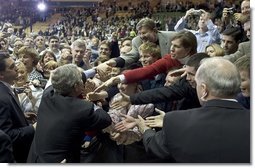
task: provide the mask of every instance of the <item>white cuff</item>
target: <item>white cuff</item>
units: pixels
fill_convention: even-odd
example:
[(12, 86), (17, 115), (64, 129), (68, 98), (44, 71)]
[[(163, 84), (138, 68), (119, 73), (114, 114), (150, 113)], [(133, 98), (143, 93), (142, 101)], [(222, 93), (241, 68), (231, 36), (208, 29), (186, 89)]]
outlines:
[(122, 74), (118, 76), (121, 82), (122, 83), (126, 83), (125, 75), (123, 74)]

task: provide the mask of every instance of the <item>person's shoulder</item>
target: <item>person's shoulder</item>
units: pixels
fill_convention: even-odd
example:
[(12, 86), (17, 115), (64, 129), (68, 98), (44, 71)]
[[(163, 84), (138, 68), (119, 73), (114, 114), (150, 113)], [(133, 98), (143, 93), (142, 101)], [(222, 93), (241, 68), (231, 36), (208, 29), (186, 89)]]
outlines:
[(250, 41), (246, 41), (238, 44), (241, 46), (250, 46), (251, 45)]
[(0, 98), (3, 102), (4, 101), (8, 100), (7, 96), (8, 98), (10, 94), (7, 92), (9, 92), (7, 86), (6, 86), (2, 83), (0, 81), (0, 91), (1, 95), (0, 93)]
[(160, 34), (165, 35), (173, 35), (177, 33), (178, 32), (172, 31), (158, 31), (159, 36)]
[(179, 110), (168, 112), (165, 114), (164, 120), (166, 120), (166, 122), (164, 123), (174, 124), (174, 125), (179, 123), (181, 124), (180, 122), (184, 121), (188, 122), (191, 119), (197, 118), (195, 117), (198, 116), (203, 112), (204, 112), (202, 108), (200, 107), (196, 108), (195, 108), (184, 110)]

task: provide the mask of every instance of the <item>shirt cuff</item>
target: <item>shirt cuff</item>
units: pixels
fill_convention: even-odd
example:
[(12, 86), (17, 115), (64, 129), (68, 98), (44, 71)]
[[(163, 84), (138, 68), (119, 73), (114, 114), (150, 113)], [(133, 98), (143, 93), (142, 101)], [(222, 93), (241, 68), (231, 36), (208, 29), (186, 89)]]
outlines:
[(83, 71), (87, 79), (90, 78), (94, 77), (96, 73), (96, 70), (94, 69), (88, 69), (90, 70)]
[(94, 105), (94, 111), (95, 111), (102, 108), (100, 108), (100, 107), (95, 104)]
[(122, 74), (118, 76), (121, 82), (122, 83), (126, 83), (126, 79), (124, 74)]

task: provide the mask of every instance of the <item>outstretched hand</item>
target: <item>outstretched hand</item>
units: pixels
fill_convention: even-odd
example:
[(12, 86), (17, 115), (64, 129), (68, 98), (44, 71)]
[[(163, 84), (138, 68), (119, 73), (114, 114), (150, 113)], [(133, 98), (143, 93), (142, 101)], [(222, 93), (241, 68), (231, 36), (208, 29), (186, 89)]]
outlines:
[(185, 68), (181, 68), (170, 72), (166, 75), (175, 76), (173, 77), (181, 76), (182, 77), (186, 75), (185, 70), (187, 68), (183, 67)]
[(156, 108), (155, 111), (159, 113), (159, 115), (155, 116), (151, 116), (146, 118), (145, 123), (147, 126), (152, 127), (158, 127), (162, 128), (163, 126), (163, 119), (165, 115), (165, 112)]
[(112, 103), (111, 105), (110, 103), (110, 108), (118, 110), (125, 107), (129, 106), (131, 104), (130, 101), (130, 96), (127, 95), (120, 91), (120, 93), (122, 96), (122, 98), (121, 99), (117, 101)]
[(126, 115), (121, 113), (118, 114), (123, 117), (125, 118), (120, 122), (114, 125), (116, 126), (114, 127), (116, 131), (120, 132), (124, 132), (135, 127), (137, 123), (137, 120), (131, 116)]
[(103, 63), (99, 64), (96, 68), (97, 72), (100, 77), (100, 78), (104, 78), (105, 76), (109, 76), (107, 75), (111, 72), (111, 68), (116, 66), (116, 61), (112, 59), (110, 60), (109, 60)]
[(96, 101), (104, 99), (108, 97), (108, 93), (105, 91), (101, 91), (99, 92), (91, 92), (86, 95), (86, 99), (93, 102), (94, 101)]
[(109, 79), (102, 84), (93, 91), (96, 92), (100, 92), (100, 91), (105, 89), (110, 86), (117, 84), (121, 82), (119, 76), (115, 76), (117, 77), (113, 77)]
[(139, 115), (138, 116), (139, 122), (137, 122), (137, 126), (138, 126), (140, 132), (143, 133), (148, 129), (152, 128), (150, 127), (145, 124), (145, 120)]
[(37, 119), (37, 114), (33, 112), (25, 112), (24, 114), (26, 119), (32, 123), (36, 123)]

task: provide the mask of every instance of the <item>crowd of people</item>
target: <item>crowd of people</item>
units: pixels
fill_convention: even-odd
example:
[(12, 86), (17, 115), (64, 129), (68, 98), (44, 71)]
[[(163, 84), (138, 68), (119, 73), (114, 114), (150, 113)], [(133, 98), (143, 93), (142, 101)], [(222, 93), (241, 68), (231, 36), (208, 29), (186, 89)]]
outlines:
[[(153, 17), (154, 10), (150, 8), (149, 1), (145, 1), (138, 6), (141, 10), (134, 10), (135, 6), (126, 10), (135, 13), (126, 18), (114, 16), (116, 12), (124, 9), (113, 6), (102, 6), (92, 9), (74, 8), (54, 10), (61, 13), (61, 18), (54, 23), (45, 31), (32, 32), (28, 35), (19, 33), (6, 15), (0, 24), (0, 146), (0, 162), (9, 163), (250, 163), (250, 82), (251, 39), (250, 0), (242, 0), (235, 10), (226, 4), (214, 5), (221, 14), (209, 12), (213, 7), (197, 6), (189, 3), (179, 11), (184, 10), (183, 16), (179, 18), (168, 18), (165, 26), (160, 25), (158, 18)], [(177, 10), (178, 5), (168, 4), (164, 10)]]

